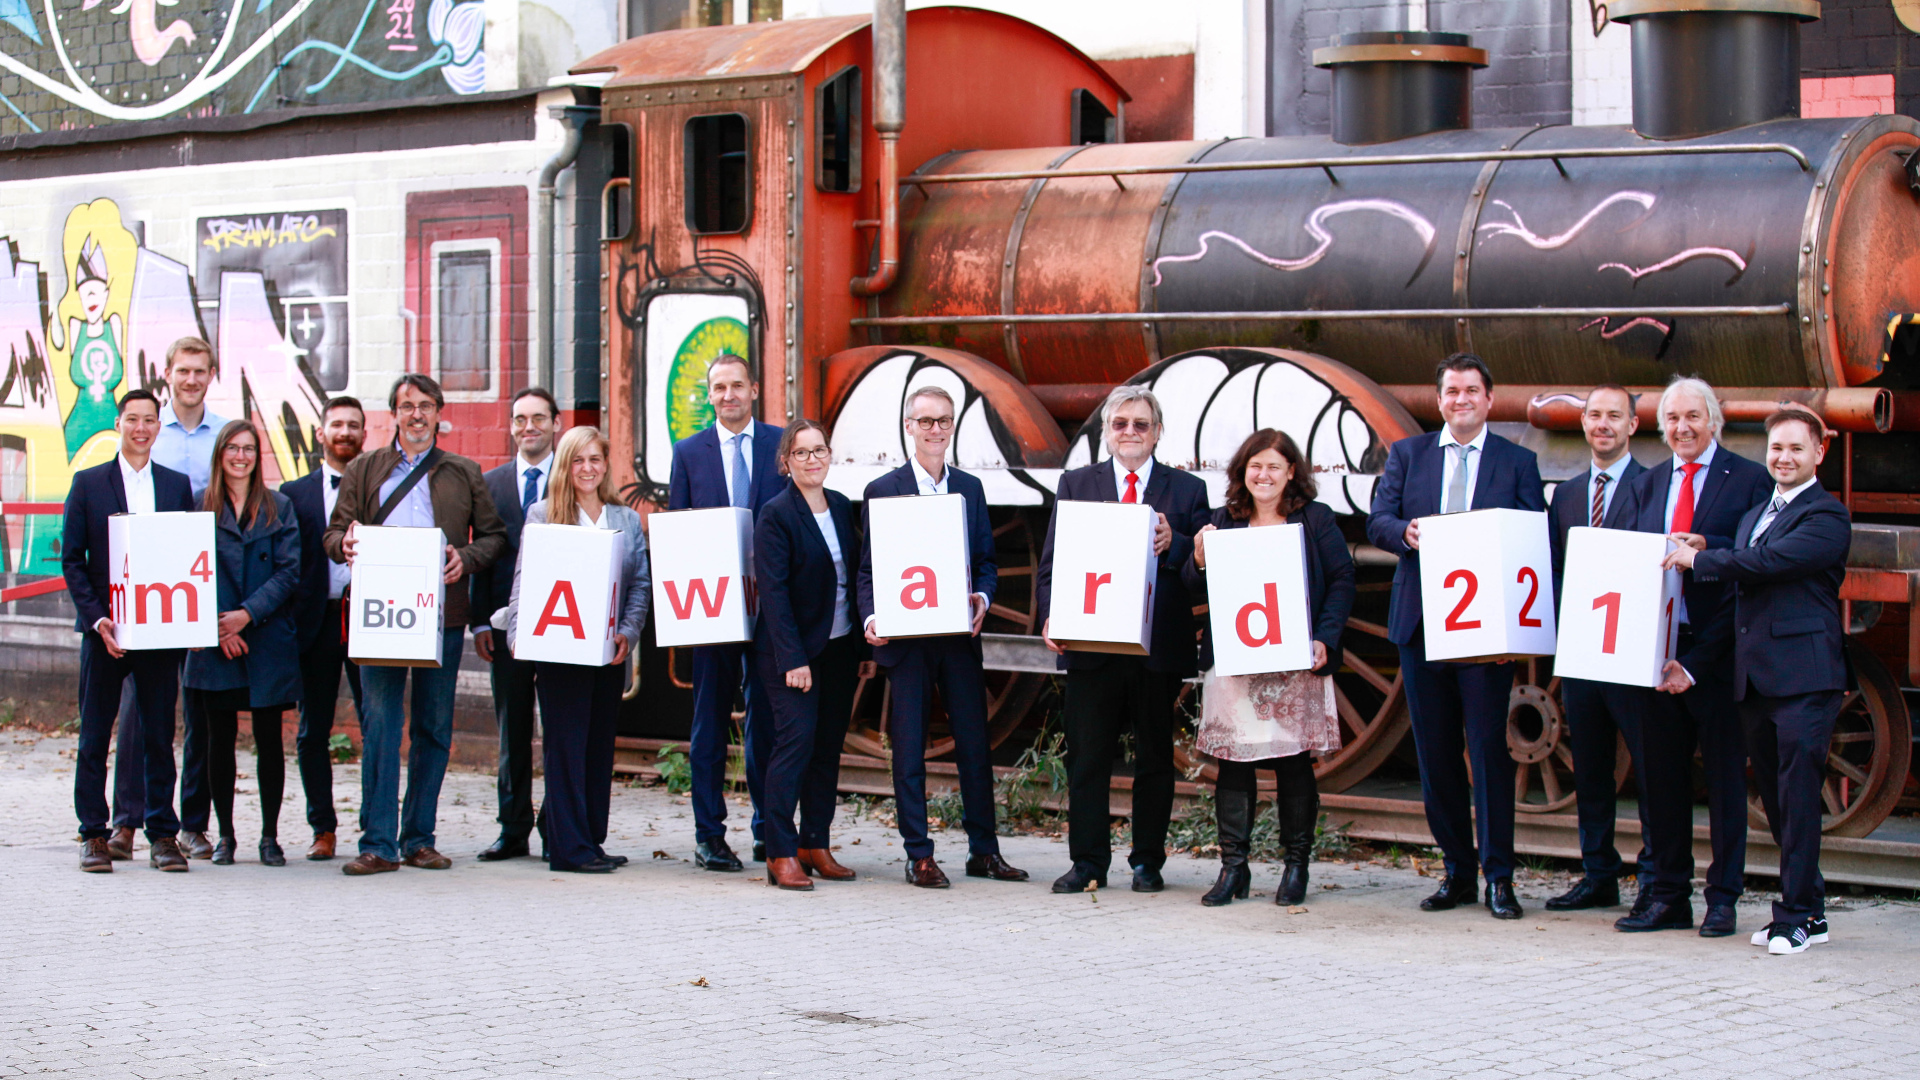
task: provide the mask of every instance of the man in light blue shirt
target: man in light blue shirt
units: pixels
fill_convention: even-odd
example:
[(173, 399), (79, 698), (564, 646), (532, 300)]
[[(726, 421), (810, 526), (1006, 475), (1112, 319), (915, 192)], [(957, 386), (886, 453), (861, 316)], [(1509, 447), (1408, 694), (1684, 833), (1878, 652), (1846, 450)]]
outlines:
[(213, 347), (200, 338), (186, 337), (169, 346), (164, 374), (169, 388), (168, 403), (160, 410), (161, 430), (153, 445), (153, 461), (189, 476), (196, 504), (210, 483), (212, 450), (219, 431), (229, 421), (207, 410), (205, 401), (214, 373)]

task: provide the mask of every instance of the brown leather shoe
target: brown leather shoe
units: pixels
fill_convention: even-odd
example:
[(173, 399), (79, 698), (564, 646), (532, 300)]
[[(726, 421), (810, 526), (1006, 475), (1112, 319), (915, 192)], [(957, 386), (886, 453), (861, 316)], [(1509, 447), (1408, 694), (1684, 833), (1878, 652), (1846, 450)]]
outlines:
[(912, 861), (906, 871), (906, 878), (909, 884), (922, 888), (941, 889), (950, 887), (950, 882), (933, 857), (929, 856)]
[(183, 831), (178, 836), (177, 843), (184, 856), (191, 859), (211, 860), (214, 853), (212, 844), (204, 832)]
[(84, 840), (80, 862), (80, 867), (84, 872), (95, 873), (110, 873), (113, 869), (112, 863), (116, 858), (110, 854), (108, 839), (96, 837)]
[(107, 850), (114, 861), (126, 861), (131, 859), (135, 838), (135, 830), (131, 828), (116, 828), (111, 837), (105, 841)]
[(332, 832), (316, 833), (306, 858), (311, 861), (325, 861), (333, 859), (336, 853), (336, 834)]
[(1026, 881), (1029, 877), (1028, 872), (1010, 866), (999, 853), (988, 855), (971, 855), (965, 865), (965, 871), (968, 877), (984, 877), (1002, 881)]
[(767, 884), (786, 890), (799, 891), (811, 891), (814, 886), (805, 869), (797, 858), (787, 857), (778, 857), (767, 860), (766, 869)]
[(185, 872), (189, 870), (188, 860), (182, 852), (175, 837), (163, 837), (150, 840), (150, 865), (155, 869), (168, 872)]
[(856, 873), (840, 864), (835, 860), (828, 849), (803, 849), (798, 850), (798, 860), (803, 868), (825, 880), (834, 881), (850, 881), (856, 878)]
[(369, 853), (362, 853), (344, 865), (342, 869), (344, 874), (351, 876), (364, 876), (387, 872), (397, 871), (400, 864)]
[(403, 860), (404, 865), (417, 868), (433, 870), (444, 870), (452, 868), (452, 860), (441, 854), (431, 847), (422, 847), (405, 856)]

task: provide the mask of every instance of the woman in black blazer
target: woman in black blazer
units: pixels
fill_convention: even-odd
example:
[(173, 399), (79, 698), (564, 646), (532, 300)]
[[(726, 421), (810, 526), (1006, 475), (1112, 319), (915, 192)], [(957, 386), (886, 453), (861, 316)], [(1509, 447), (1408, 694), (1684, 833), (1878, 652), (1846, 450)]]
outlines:
[(1226, 677), (1214, 675), (1210, 628), (1203, 640), (1203, 710), (1196, 748), (1216, 759), (1218, 771), (1215, 795), (1222, 866), (1216, 885), (1201, 899), (1204, 906), (1220, 906), (1248, 895), (1251, 875), (1247, 865), (1258, 768), (1271, 768), (1276, 776), (1276, 804), (1286, 865), (1274, 900), (1283, 905), (1299, 904), (1305, 896), (1319, 807), (1312, 757), (1339, 749), (1340, 734), (1331, 675), (1340, 666), (1340, 638), (1356, 597), (1355, 566), (1330, 508), (1319, 502), (1309, 463), (1290, 436), (1273, 428), (1253, 432), (1230, 460), (1225, 504), (1194, 539), (1194, 551), (1183, 573), (1195, 595), (1205, 590), (1205, 535), (1214, 530), (1289, 524), (1306, 526), (1306, 572), (1313, 631), (1312, 670)]
[(848, 498), (824, 487), (831, 459), (824, 426), (802, 419), (786, 428), (777, 451), (778, 469), (793, 482), (758, 512), (753, 549), (760, 606), (755, 635), (756, 673), (774, 713), (773, 747), (766, 770), (764, 816), (768, 885), (794, 890), (812, 890), (811, 874), (836, 882), (856, 877), (831, 856), (828, 831), (835, 811), (839, 760), (865, 648), (851, 588), (861, 542)]

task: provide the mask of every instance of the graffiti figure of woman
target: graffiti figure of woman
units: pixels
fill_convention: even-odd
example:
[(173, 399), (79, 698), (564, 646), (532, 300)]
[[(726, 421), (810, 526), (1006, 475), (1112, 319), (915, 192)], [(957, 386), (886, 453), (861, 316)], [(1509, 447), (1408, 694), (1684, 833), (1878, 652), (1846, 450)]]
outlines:
[(86, 319), (70, 318), (71, 378), (79, 392), (64, 425), (69, 458), (77, 454), (91, 434), (113, 428), (117, 398), (115, 392), (124, 377), (123, 345), (124, 333), (119, 314), (106, 314), (110, 290), (108, 261), (105, 252), (92, 236), (88, 236), (76, 261), (74, 282)]

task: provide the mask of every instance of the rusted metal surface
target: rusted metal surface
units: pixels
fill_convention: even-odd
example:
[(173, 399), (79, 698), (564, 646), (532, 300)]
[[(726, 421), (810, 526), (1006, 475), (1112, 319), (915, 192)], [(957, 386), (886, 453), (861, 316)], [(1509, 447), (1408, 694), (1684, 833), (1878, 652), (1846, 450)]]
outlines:
[(817, 55), (841, 39), (866, 29), (872, 19), (863, 15), (780, 21), (757, 22), (650, 33), (631, 38), (577, 63), (570, 70), (574, 75), (611, 72), (606, 89), (704, 79), (737, 79), (798, 72), (808, 66)]
[[(1835, 430), (1857, 432), (1884, 432), (1892, 429), (1898, 419), (1891, 391), (1874, 388), (1815, 389), (1791, 387), (1765, 388), (1715, 388), (1728, 422), (1760, 422), (1783, 406), (1798, 405), (1810, 409)], [(1536, 428), (1559, 431), (1580, 431), (1584, 392), (1557, 389), (1527, 396), (1524, 419)], [(1657, 422), (1659, 387), (1630, 388), (1636, 396), (1636, 412), (1642, 426), (1651, 429)], [(1402, 387), (1403, 392), (1421, 391), (1438, 420), (1433, 391), (1428, 388)], [(1519, 396), (1516, 388), (1500, 387), (1496, 396)]]
[(904, 354), (918, 355), (950, 367), (985, 399), (1011, 438), (1009, 464), (1016, 467), (1056, 468), (1065, 457), (1067, 446), (1058, 425), (1029, 388), (1011, 377), (1007, 372), (968, 353), (949, 349), (921, 347), (868, 346), (844, 351), (822, 361), (823, 407), (822, 418), (830, 429), (837, 423), (842, 405), (862, 374), (881, 361)]
[(1837, 359), (1838, 373), (1847, 384), (1859, 385), (1882, 375), (1890, 315), (1920, 312), (1920, 231), (1914, 227), (1915, 197), (1908, 188), (1902, 167), (1906, 156), (1920, 150), (1920, 134), (1906, 127), (1884, 128), (1874, 124), (1850, 141), (1848, 165), (1834, 185), (1829, 208), (1811, 240), (1819, 249), (1805, 288), (1810, 299), (1817, 291), (1823, 352)]
[(1707, 307), (1669, 306), (1629, 308), (1528, 307), (1502, 308), (1315, 309), (1224, 311), (1023, 313), (980, 315), (920, 315), (863, 317), (852, 320), (853, 325), (876, 327), (950, 327), (1016, 325), (1092, 325), (1175, 323), (1265, 323), (1311, 321), (1438, 320), (1479, 318), (1518, 319), (1555, 319), (1584, 318), (1598, 314), (1728, 318), (1784, 316), (1792, 312), (1789, 304)]
[(1077, 423), (1088, 418), (1099, 408), (1112, 388), (1112, 384), (1102, 383), (1031, 385), (1030, 389), (1051, 415), (1060, 420)]

